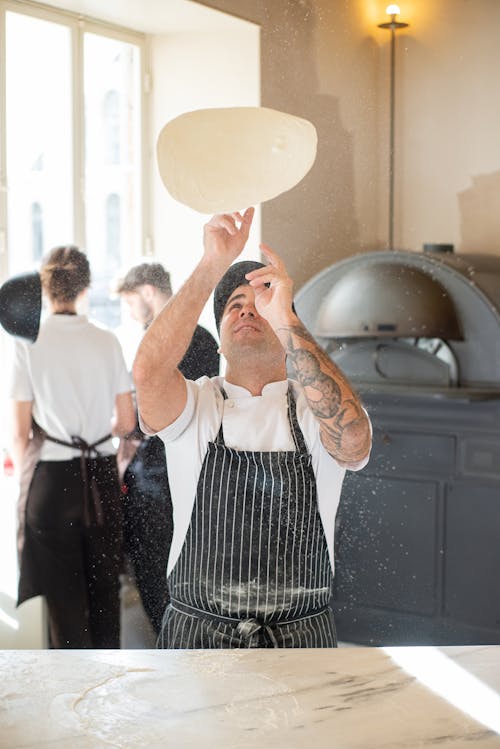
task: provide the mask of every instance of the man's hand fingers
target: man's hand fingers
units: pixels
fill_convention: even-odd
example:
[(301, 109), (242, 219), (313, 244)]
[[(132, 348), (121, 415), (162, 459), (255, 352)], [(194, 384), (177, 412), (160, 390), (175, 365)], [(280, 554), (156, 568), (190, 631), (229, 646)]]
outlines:
[[(230, 214), (215, 214), (206, 225), (210, 230), (225, 229), (231, 236), (235, 236), (239, 231), (247, 239), (250, 230), (254, 214), (254, 208), (252, 207), (246, 210), (242, 216), (240, 212), (234, 212)], [(241, 224), (239, 230), (237, 224)]]
[(212, 217), (206, 226), (211, 230), (217, 230), (222, 229), (226, 230), (229, 234), (234, 235), (237, 233), (236, 223), (232, 216), (228, 214), (217, 214)]
[(276, 269), (271, 266), (264, 266), (266, 267), (257, 269), (246, 274), (246, 278), (251, 286), (259, 286), (268, 283), (272, 283), (282, 277), (277, 273)]
[(250, 207), (246, 209), (244, 213), (243, 220), (246, 223), (251, 223), (255, 212), (255, 208), (254, 207)]
[(246, 209), (244, 213), (240, 229), (240, 231), (245, 239), (245, 242), (248, 238), (251, 227), (255, 211), (253, 207), (251, 207)]
[(268, 245), (264, 243), (260, 243), (259, 247), (271, 265), (277, 268), (284, 269), (284, 263), (276, 252)]

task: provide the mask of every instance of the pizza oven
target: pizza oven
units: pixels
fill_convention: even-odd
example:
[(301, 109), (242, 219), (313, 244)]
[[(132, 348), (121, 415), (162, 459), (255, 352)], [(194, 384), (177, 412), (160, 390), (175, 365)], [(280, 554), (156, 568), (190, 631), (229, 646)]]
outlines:
[(455, 644), (500, 643), (500, 256), (453, 253), (451, 245), (430, 245), (422, 252), (395, 251), (362, 253), (336, 263), (310, 280), (297, 294), (295, 304), (298, 315), (356, 387), (370, 415), (375, 431), (370, 463), (363, 471), (346, 475), (337, 518), (335, 611), (340, 639), (367, 644)]

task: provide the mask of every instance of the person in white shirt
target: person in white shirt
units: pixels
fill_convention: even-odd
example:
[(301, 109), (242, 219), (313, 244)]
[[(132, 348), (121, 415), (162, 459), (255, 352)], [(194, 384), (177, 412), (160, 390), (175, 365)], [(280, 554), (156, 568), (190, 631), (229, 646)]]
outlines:
[[(310, 335), (294, 312), (291, 280), (280, 257), (264, 243), (260, 245), (268, 264), (246, 261), (233, 263), (246, 245), (253, 216), (252, 208), (243, 213), (216, 215), (204, 227), (204, 254), (189, 279), (150, 326), (139, 347), (133, 368), (139, 411), (144, 430), (157, 434), (165, 441), (174, 515), (174, 533), (168, 565), (168, 583), (172, 600), (165, 611), (159, 645), (170, 648), (331, 647), (336, 645), (335, 627), (329, 604), (332, 589), (334, 520), (345, 470), (358, 470), (367, 463), (371, 446), (371, 427), (368, 416), (346, 377)], [(222, 353), (227, 363), (225, 377), (187, 381), (177, 369), (198, 318), (212, 291)], [(287, 379), (286, 359), (295, 370), (296, 380)]]
[(90, 284), (90, 269), (86, 255), (74, 246), (57, 247), (44, 259), (40, 272), (43, 291), (48, 300), (50, 312), (33, 344), (18, 340), (14, 341), (14, 354), (9, 395), (12, 400), (12, 456), (20, 478), (19, 529), (20, 572), (18, 603), (41, 594), (47, 601), (50, 645), (55, 648), (120, 648), (119, 583), (122, 546), (122, 519), (116, 453), (111, 437), (127, 435), (135, 427), (135, 414), (130, 381), (120, 345), (114, 334), (91, 323), (77, 309)]

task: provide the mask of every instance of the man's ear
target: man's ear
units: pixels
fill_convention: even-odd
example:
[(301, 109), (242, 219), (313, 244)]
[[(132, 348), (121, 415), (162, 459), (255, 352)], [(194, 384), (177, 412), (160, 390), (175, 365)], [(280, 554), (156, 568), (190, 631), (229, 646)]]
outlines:
[(142, 284), (142, 295), (144, 300), (151, 303), (155, 297), (157, 292), (156, 287), (150, 284)]

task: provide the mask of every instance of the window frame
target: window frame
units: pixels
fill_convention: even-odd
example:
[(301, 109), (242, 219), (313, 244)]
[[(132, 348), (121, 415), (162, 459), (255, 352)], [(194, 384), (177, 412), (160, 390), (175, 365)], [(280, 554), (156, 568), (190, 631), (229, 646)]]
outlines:
[(74, 244), (86, 248), (85, 224), (85, 168), (84, 75), (84, 35), (88, 32), (136, 45), (139, 51), (141, 89), (140, 94), (140, 185), (141, 203), (139, 210), (141, 247), (135, 248), (134, 257), (122, 257), (123, 266), (131, 264), (139, 257), (150, 254), (152, 218), (150, 208), (150, 158), (148, 144), (149, 122), (150, 118), (149, 107), (150, 55), (147, 35), (139, 32), (86, 16), (24, 0), (0, 0), (0, 197), (0, 285), (7, 278), (9, 262), (6, 158), (7, 154), (6, 125), (6, 12), (11, 12), (23, 14), (67, 26), (70, 30), (72, 71), (72, 107), (71, 118), (73, 137), (73, 188)]

